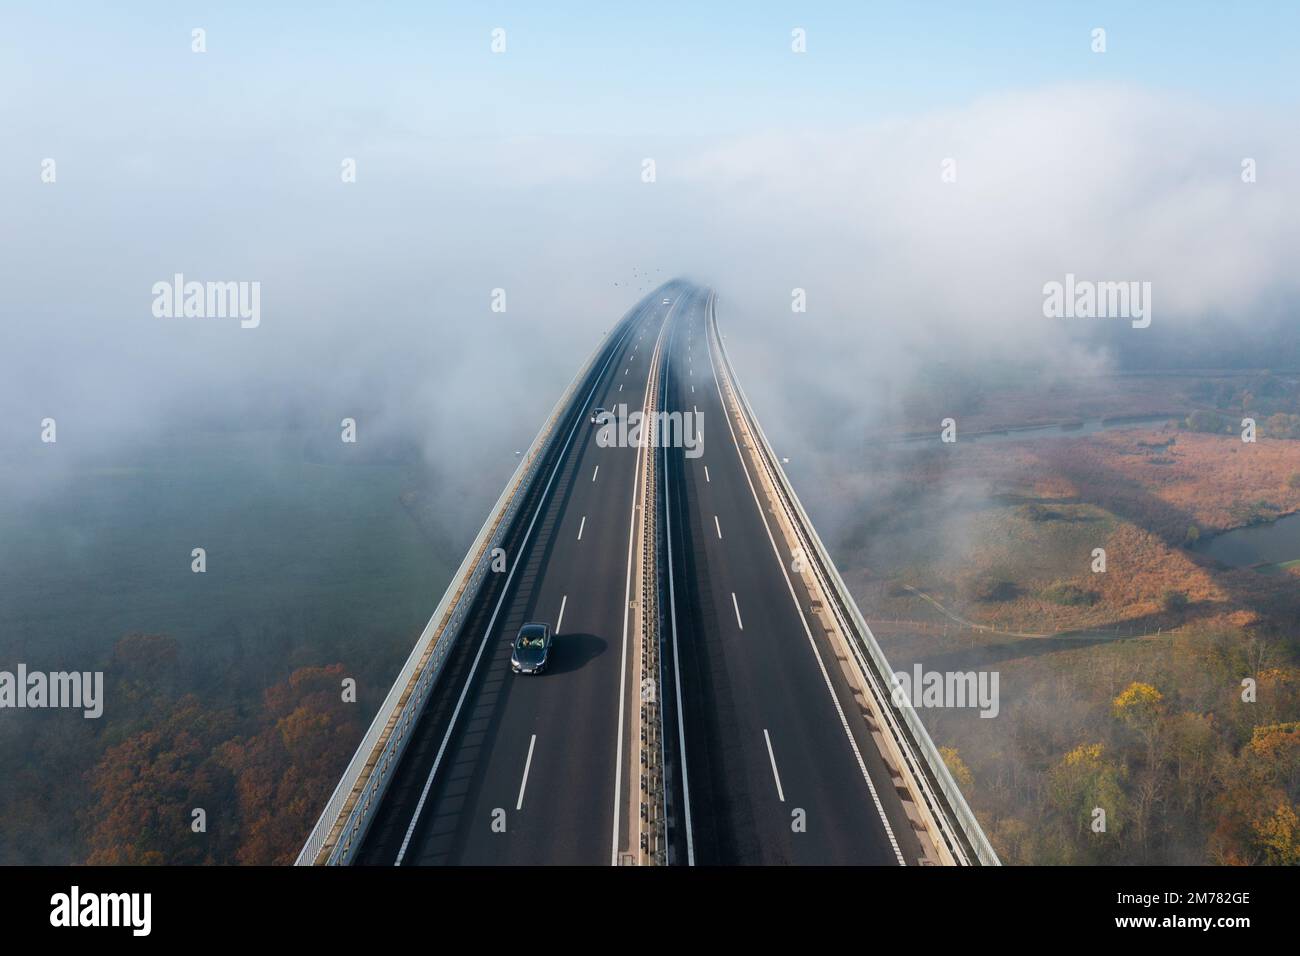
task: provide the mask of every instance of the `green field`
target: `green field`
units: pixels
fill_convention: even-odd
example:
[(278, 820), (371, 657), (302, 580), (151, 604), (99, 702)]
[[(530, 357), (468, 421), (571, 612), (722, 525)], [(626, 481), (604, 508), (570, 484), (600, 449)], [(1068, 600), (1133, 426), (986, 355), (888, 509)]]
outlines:
[[(222, 655), (211, 645), (266, 635), (281, 649), (283, 661), (266, 660), (277, 669), (336, 658), (362, 647), (379, 668), (396, 661), (438, 601), (456, 559), (453, 547), (429, 542), (399, 502), (399, 495), (416, 477), (414, 465), (316, 464), (304, 457), (304, 439), (296, 432), (256, 431), (239, 433), (207, 432), (123, 453), (120, 460), (99, 461), (74, 471), (34, 503), (5, 498), (0, 520), (0, 659), (21, 659), (33, 666), (98, 666), (121, 636), (130, 632), (167, 633), (185, 647)], [(191, 572), (191, 550), (207, 549), (207, 573)]]

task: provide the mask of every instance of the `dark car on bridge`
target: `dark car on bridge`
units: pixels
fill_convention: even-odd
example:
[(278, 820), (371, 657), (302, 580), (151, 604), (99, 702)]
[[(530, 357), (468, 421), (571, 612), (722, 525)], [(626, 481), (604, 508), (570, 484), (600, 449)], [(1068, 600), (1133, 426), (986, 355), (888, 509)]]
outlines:
[(512, 670), (516, 673), (531, 674), (541, 674), (547, 666), (552, 645), (552, 634), (550, 626), (544, 623), (526, 623), (521, 628), (515, 641), (511, 657)]

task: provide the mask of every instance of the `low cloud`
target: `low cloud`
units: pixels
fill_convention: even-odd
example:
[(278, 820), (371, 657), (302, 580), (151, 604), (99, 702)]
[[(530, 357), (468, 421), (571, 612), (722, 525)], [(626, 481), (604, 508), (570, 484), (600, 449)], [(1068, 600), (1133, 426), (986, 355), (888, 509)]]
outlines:
[[(127, 156), (105, 155), (99, 125), (66, 134), (57, 185), (41, 184), (32, 170), (13, 194), (0, 251), (0, 279), (7, 291), (0, 439), (10, 450), (34, 443), (42, 416), (59, 417), (61, 441), (125, 442), (200, 423), (255, 423), (284, 416), (330, 428), (359, 408), (361, 430), (409, 436), (447, 473), (473, 477), (525, 443), (582, 358), (644, 288), (678, 273), (713, 285), (740, 374), (766, 421), (785, 443), (838, 441), (895, 416), (920, 370), (936, 363), (1016, 361), (1054, 375), (1104, 370), (1140, 335), (1232, 327), (1247, 337), (1291, 310), (1298, 289), (1289, 251), (1297, 247), (1297, 139), (1286, 116), (1233, 112), (1173, 95), (1113, 87), (1068, 87), (990, 97), (948, 112), (839, 127), (647, 141), (553, 137), (465, 140), (377, 115), (371, 141), (352, 149), (299, 123), (285, 141), (242, 137), (237, 114), (170, 136), (157, 128)], [(1042, 316), (1042, 286), (1066, 275), (1153, 283), (1153, 329), (1101, 329), (1102, 320), (1049, 320)], [(200, 281), (260, 281), (262, 320), (257, 330), (229, 321), (153, 317), (150, 287), (179, 271)], [(358, 155), (357, 183), (339, 181), (340, 162)], [(807, 313), (789, 310), (794, 288), (807, 290)], [(1241, 182), (1241, 161), (1258, 163), (1258, 183)], [(507, 292), (507, 313), (489, 311), (494, 288)], [(645, 157), (656, 159), (657, 182), (640, 181)], [(955, 161), (956, 182), (941, 179), (946, 159)], [(835, 417), (808, 418), (808, 409), (831, 408)]]

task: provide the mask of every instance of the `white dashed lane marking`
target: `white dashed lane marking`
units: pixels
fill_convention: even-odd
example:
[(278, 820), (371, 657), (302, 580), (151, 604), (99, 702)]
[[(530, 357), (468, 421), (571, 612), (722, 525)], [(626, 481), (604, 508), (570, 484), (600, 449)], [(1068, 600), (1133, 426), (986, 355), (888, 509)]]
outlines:
[(769, 733), (765, 727), (764, 734), (778, 795), (781, 802), (785, 802), (782, 785), (776, 763)]
[(536, 736), (534, 733), (531, 737), (526, 761), (520, 788), (517, 799), (516, 810), (520, 811), (522, 807), (525, 791), (535, 745)]

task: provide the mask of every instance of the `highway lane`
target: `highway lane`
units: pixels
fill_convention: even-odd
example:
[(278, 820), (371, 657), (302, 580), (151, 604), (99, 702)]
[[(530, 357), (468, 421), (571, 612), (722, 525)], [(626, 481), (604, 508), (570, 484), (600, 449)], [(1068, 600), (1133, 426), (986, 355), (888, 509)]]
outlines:
[(680, 685), (694, 862), (704, 864), (916, 864), (922, 854), (884, 764), (840, 670), (835, 650), (807, 609), (811, 603), (797, 575), (788, 572), (791, 559), (774, 519), (765, 524), (763, 491), (728, 427), (706, 329), (708, 291), (694, 286), (685, 292), (668, 333), (665, 408), (702, 415), (703, 455), (691, 460), (679, 449), (666, 450), (669, 515), (672, 537), (677, 673)]
[[(625, 825), (630, 748), (619, 741), (620, 713), (635, 693), (627, 654), (627, 584), (638, 454), (635, 448), (598, 447), (595, 427), (586, 421), (590, 406), (641, 408), (655, 340), (676, 296), (672, 282), (643, 300), (631, 315), (624, 339), (612, 351), (540, 504), (509, 583), (492, 591), (481, 603), (421, 722), (358, 857), (361, 863), (415, 865), (476, 864), (608, 864), (616, 860)], [(557, 629), (549, 672), (537, 677), (511, 674), (509, 663), (512, 641), (523, 622), (549, 621)]]

